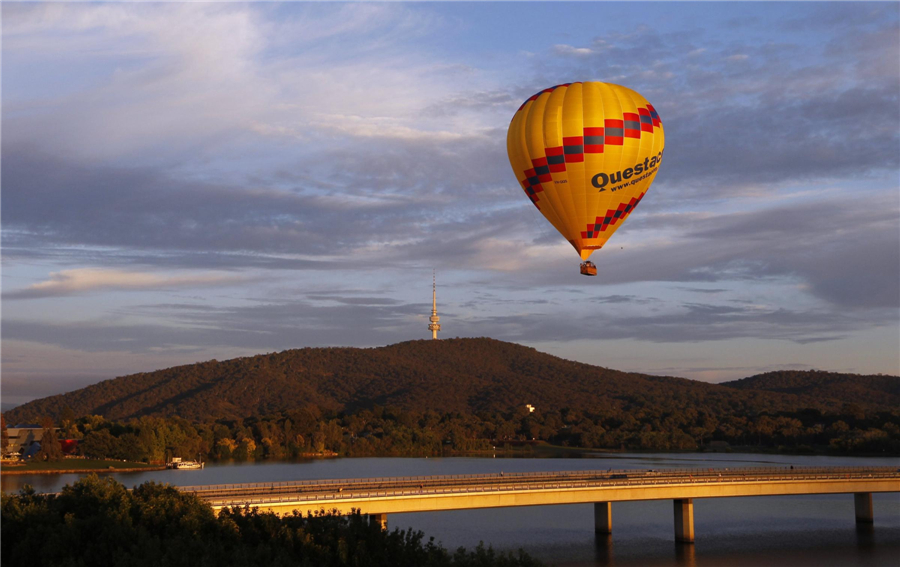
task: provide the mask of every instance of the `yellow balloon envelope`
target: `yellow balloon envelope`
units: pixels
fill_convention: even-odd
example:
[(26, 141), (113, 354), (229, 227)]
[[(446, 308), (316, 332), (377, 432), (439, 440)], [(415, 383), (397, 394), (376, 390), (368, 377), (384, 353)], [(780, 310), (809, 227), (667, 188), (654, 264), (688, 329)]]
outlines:
[(523, 190), (545, 217), (573, 246), (585, 261), (595, 250), (599, 250), (641, 201), (658, 172), (664, 149), (664, 131), (657, 111), (637, 92), (622, 86), (599, 82), (577, 82), (548, 88), (528, 99), (515, 114), (509, 127), (507, 143), (510, 162)]

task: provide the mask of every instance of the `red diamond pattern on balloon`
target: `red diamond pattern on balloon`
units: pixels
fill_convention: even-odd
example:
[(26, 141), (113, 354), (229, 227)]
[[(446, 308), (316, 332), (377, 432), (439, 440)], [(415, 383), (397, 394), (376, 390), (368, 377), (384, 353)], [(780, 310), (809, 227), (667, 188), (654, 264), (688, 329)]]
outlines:
[(529, 172), (534, 172), (533, 175), (536, 176), (539, 182), (551, 182), (552, 180), (551, 171), (547, 157), (532, 159), (532, 162), (534, 169), (526, 171), (526, 176), (529, 176)]
[(624, 126), (624, 136), (627, 138), (633, 138), (640, 139), (641, 133), (640, 119), (639, 114), (631, 113), (624, 113), (623, 128)]
[(614, 225), (621, 220), (623, 220), (635, 209), (637, 205), (642, 199), (645, 193), (641, 193), (638, 197), (632, 199), (626, 203), (622, 203), (615, 209), (609, 209), (604, 217), (597, 216), (595, 222), (587, 225), (587, 230), (580, 233), (583, 239), (599, 237), (599, 232), (605, 232), (610, 225)]
[(560, 173), (566, 171), (564, 150), (564, 146), (557, 146), (559, 147), (547, 148), (545, 150), (549, 171), (552, 173)]
[(574, 136), (570, 137), (563, 137), (564, 158), (566, 163), (580, 162), (584, 162), (584, 143), (583, 136)]
[[(584, 154), (593, 154), (604, 153), (605, 145), (624, 145), (624, 138), (640, 139), (642, 132), (654, 133), (654, 127), (661, 127), (661, 121), (652, 106), (648, 104), (648, 108), (638, 108), (638, 113), (623, 113), (623, 119), (604, 119), (604, 127), (583, 127), (583, 136), (563, 137), (563, 146), (545, 148), (546, 158), (531, 160), (536, 170), (546, 165), (550, 173), (560, 173), (566, 171), (566, 163), (584, 162)], [(550, 179), (541, 179), (546, 182)]]
[(584, 143), (584, 153), (603, 153), (605, 141), (605, 129), (597, 127), (585, 127), (583, 130), (584, 135), (583, 139)]
[(587, 127), (583, 129), (584, 136), (583, 141), (584, 153), (603, 153), (604, 145), (624, 145), (624, 138), (640, 139), (642, 132), (654, 133), (654, 127), (661, 127), (661, 122), (653, 109), (648, 104), (648, 108), (638, 108), (638, 113), (623, 113), (623, 119), (604, 119), (604, 127)]
[(653, 119), (650, 113), (649, 109), (641, 108), (638, 109), (640, 124), (640, 128), (642, 132), (646, 132), (653, 133), (654, 129)]
[(648, 103), (647, 108), (649, 112), (652, 119), (652, 123), (654, 127), (661, 127), (661, 120), (657, 112), (652, 105)]
[(526, 173), (526, 179), (520, 181), (521, 184), (526, 194), (535, 206), (540, 210), (540, 206), (538, 203), (540, 200), (537, 194), (543, 191), (543, 187), (539, 182), (534, 184), (530, 183), (530, 179), (534, 179), (533, 175), (529, 176), (528, 172), (534, 173), (534, 170), (528, 170)]
[(624, 145), (624, 121), (615, 119), (607, 119), (604, 121), (605, 129), (605, 143), (608, 145)]

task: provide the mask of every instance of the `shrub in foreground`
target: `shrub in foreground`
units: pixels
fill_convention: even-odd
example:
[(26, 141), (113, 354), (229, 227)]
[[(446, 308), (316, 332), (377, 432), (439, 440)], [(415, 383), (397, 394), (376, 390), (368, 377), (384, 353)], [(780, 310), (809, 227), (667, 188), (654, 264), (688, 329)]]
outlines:
[(28, 488), (17, 495), (2, 495), (1, 554), (3, 566), (132, 567), (314, 566), (318, 567), (407, 566), (512, 567), (539, 564), (521, 551), (516, 555), (496, 552), (481, 545), (471, 552), (461, 548), (453, 553), (412, 530), (384, 531), (359, 514), (348, 517), (330, 515), (281, 517), (251, 509), (231, 508), (216, 515), (210, 506), (193, 495), (181, 493), (171, 486), (148, 482), (130, 491), (113, 479), (90, 475), (63, 489), (59, 495), (41, 495)]

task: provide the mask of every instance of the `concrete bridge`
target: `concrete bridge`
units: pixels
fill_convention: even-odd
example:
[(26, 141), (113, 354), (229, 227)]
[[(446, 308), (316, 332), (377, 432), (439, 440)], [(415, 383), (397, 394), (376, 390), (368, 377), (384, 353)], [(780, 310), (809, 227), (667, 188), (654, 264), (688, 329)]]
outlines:
[(235, 506), (248, 506), (280, 514), (329, 512), (346, 515), (359, 511), (387, 528), (387, 514), (483, 508), (594, 503), (595, 530), (603, 535), (612, 533), (612, 502), (649, 500), (673, 500), (675, 541), (691, 544), (694, 540), (693, 499), (701, 498), (820, 494), (854, 494), (856, 522), (873, 523), (872, 492), (900, 492), (900, 467), (785, 467), (778, 468), (623, 470), (375, 478), (196, 486), (180, 488), (206, 500), (216, 509)]

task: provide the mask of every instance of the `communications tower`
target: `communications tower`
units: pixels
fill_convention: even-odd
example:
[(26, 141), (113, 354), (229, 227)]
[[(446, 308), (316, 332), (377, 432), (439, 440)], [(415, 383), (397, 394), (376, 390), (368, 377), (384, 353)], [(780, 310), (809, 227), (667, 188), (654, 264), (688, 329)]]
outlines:
[(429, 319), (430, 323), (427, 328), (432, 332), (432, 339), (437, 341), (437, 332), (441, 330), (441, 325), (439, 324), (440, 318), (437, 314), (436, 303), (436, 278), (433, 272), (433, 306), (430, 318)]

